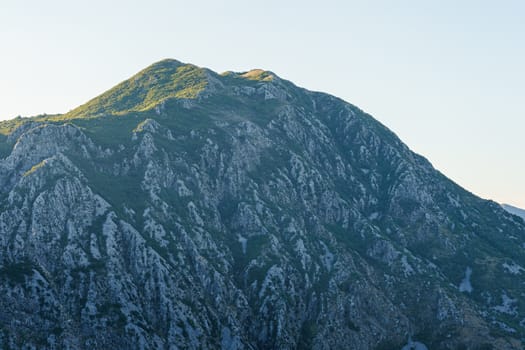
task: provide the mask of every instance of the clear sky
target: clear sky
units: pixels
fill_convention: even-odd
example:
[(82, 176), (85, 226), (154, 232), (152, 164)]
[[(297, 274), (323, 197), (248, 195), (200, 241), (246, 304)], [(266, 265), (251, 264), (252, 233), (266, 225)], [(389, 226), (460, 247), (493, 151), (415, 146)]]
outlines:
[(362, 108), (394, 131), (415, 151), (425, 156), (441, 171), (464, 187), (485, 198), (525, 207), (525, 19), (525, 1), (415, 0), (411, 1), (289, 0), (242, 1), (238, 0), (207, 1), (151, 0), (146, 1), (98, 0), (0, 0), (0, 118), (67, 112), (152, 63), (164, 58), (174, 58), (218, 71), (265, 68), (306, 88), (332, 93)]

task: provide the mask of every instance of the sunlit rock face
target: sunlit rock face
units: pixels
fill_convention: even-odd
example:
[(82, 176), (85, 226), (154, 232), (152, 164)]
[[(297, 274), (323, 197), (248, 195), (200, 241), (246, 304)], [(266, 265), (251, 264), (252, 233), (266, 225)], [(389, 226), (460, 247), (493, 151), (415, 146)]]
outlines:
[(437, 172), (428, 161), (409, 150), (395, 135), (360, 109), (330, 95), (308, 91), (263, 70), (220, 74), (168, 59), (157, 63), (99, 97), (65, 115), (39, 117), (2, 124), (0, 180), (0, 349), (83, 349), (106, 348), (133, 349), (400, 349), (404, 348), (455, 349), (522, 349), (525, 335), (525, 222), (492, 202), (478, 199)]

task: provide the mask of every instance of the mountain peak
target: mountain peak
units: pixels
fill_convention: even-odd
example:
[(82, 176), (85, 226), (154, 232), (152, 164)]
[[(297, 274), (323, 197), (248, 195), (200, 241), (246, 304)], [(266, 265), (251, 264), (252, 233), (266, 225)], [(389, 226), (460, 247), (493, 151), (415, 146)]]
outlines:
[(146, 68), (145, 69), (153, 68), (168, 67), (173, 66), (171, 67), (176, 67), (186, 64), (178, 60), (170, 58), (166, 58), (152, 64)]
[[(264, 95), (266, 99), (288, 96), (287, 89), (296, 85), (278, 77), (275, 73), (261, 69), (254, 69), (242, 72), (227, 71), (219, 75), (212, 70), (169, 58), (158, 61), (152, 64), (98, 96), (64, 114), (50, 115), (45, 114), (28, 118), (19, 118), (0, 122), (0, 135), (9, 135), (20, 126), (30, 121), (41, 122), (62, 122), (74, 119), (90, 119), (105, 116), (120, 116), (131, 113), (144, 112), (154, 109), (168, 100), (193, 100), (211, 95), (220, 91), (226, 94), (235, 94), (240, 86), (242, 91), (255, 91), (253, 87), (258, 87), (258, 93)], [(246, 86), (248, 90), (242, 90)]]
[(99, 96), (69, 112), (64, 117), (69, 118), (92, 117), (104, 114), (111, 114), (115, 115), (148, 110), (168, 99), (176, 98), (185, 99), (193, 99), (198, 97), (208, 84), (208, 70), (191, 64), (186, 64), (173, 59), (165, 59), (153, 64)]
[(96, 117), (102, 115), (120, 115), (132, 112), (140, 112), (152, 109), (163, 102), (170, 99), (195, 99), (201, 96), (205, 90), (209, 92), (216, 91), (216, 86), (222, 86), (223, 83), (232, 84), (232, 81), (220, 79), (227, 76), (235, 77), (233, 85), (242, 84), (248, 81), (256, 83), (273, 83), (282, 81), (275, 73), (261, 69), (253, 69), (242, 73), (227, 72), (220, 75), (208, 69), (191, 64), (181, 62), (174, 59), (164, 59), (153, 64), (99, 96), (69, 112), (62, 117), (67, 119), (76, 118)]
[(435, 170), (427, 160), (411, 152), (395, 135), (363, 111), (331, 95), (304, 90), (264, 69), (218, 75), (206, 68), (165, 59), (150, 66), (95, 99), (65, 115), (13, 120), (0, 125), (0, 296), (0, 327), (0, 348), (110, 348), (136, 348), (321, 349), (329, 348), (382, 349), (421, 348), (442, 349), (522, 349), (525, 336), (525, 303), (523, 296), (525, 255), (525, 221), (505, 212), (498, 204), (475, 197)]

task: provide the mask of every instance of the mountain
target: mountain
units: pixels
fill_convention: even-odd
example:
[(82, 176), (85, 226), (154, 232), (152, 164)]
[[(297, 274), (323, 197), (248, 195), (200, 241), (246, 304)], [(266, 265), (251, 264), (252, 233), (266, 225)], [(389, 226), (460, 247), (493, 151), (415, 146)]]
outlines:
[(383, 125), (356, 107), (330, 95), (302, 89), (266, 70), (220, 73), (166, 59), (151, 66), (98, 97), (66, 114), (19, 118), (0, 124), (0, 348), (13, 349), (398, 349), (415, 346), (433, 349), (522, 349), (525, 336), (525, 223), (496, 203), (475, 197), (445, 177), (422, 157), (414, 153)]
[(525, 210), (512, 206), (508, 204), (502, 204), (502, 207), (507, 211), (524, 219), (525, 221)]

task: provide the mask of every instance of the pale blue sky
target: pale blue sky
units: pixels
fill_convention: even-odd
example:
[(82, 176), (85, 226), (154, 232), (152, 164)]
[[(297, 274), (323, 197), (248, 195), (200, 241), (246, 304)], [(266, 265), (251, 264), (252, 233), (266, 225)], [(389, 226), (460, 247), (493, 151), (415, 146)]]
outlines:
[(0, 0), (0, 118), (66, 112), (120, 82), (153, 62), (169, 57), (207, 67), (217, 71), (264, 68), (309, 89), (332, 93), (364, 109), (398, 134), (412, 149), (428, 158), (436, 167), (461, 185), (483, 197), (525, 207), (525, 111), (525, 1), (355, 1), (347, 0), (299, 1), (269, 0), (256, 2), (235, 0), (209, 1), (150, 0), (146, 1), (118, 1)]

